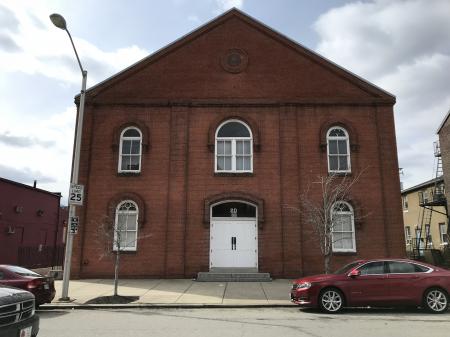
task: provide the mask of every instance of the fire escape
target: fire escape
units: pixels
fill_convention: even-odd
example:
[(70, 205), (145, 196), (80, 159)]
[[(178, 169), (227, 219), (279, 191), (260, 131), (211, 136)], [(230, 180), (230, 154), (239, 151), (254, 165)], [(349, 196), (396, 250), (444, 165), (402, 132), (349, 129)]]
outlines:
[[(419, 194), (419, 206), (422, 208), (419, 216), (419, 223), (416, 229), (415, 237), (412, 241), (413, 247), (413, 259), (423, 259), (426, 250), (430, 250), (433, 248), (431, 244), (430, 236), (431, 220), (434, 213), (439, 213), (444, 215), (448, 218), (447, 202), (446, 200), (443, 179), (442, 180), (443, 174), (442, 160), (439, 142), (437, 141), (433, 143), (434, 147), (434, 155), (436, 159), (436, 168), (434, 176), (434, 184), (431, 189), (429, 189)], [(436, 207), (444, 207), (445, 213), (442, 212), (436, 209)]]

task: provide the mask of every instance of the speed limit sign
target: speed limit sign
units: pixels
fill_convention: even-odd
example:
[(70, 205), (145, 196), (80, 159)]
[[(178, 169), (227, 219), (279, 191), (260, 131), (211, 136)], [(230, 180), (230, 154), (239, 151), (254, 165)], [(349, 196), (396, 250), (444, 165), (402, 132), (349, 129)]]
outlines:
[(69, 196), (69, 201), (68, 201), (70, 205), (79, 205), (79, 206), (83, 205), (84, 191), (84, 186), (82, 185), (75, 184), (71, 184)]

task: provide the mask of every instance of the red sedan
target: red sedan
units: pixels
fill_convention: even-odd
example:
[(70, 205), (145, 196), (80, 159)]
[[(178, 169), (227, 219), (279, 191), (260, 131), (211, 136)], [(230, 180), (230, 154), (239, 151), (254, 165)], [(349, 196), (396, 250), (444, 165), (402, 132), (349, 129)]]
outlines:
[(50, 303), (54, 299), (56, 291), (55, 290), (53, 278), (46, 277), (25, 268), (11, 265), (0, 265), (0, 285), (5, 285), (26, 290), (34, 294), (36, 306), (46, 303)]
[(362, 260), (351, 263), (338, 270), (334, 274), (316, 275), (298, 279), (293, 282), (291, 293), (291, 301), (302, 307), (319, 308), (326, 313), (336, 313), (344, 307), (361, 307), (365, 306), (382, 307), (405, 306), (421, 306), (434, 313), (442, 313), (447, 311), (449, 305), (450, 283), (450, 271), (420, 262), (403, 259), (388, 259), (384, 260)]

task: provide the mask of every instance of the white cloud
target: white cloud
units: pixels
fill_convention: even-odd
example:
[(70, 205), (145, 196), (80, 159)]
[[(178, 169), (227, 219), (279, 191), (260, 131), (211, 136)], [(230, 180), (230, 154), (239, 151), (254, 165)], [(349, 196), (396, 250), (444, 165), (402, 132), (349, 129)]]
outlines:
[(317, 49), (320, 53), (332, 55), (337, 64), (352, 64), (354, 70), (367, 76), (377, 76), (393, 70), (399, 64), (412, 61), (417, 57), (439, 53), (449, 54), (450, 50), (450, 45), (444, 42), (450, 40), (450, 21), (447, 16), (450, 11), (450, 3), (446, 0), (436, 0), (392, 1), (381, 0), (372, 2), (357, 2), (333, 9), (320, 16), (315, 25), (316, 30), (319, 34), (321, 39)]
[(39, 139), (33, 137), (25, 136), (18, 136), (11, 133), (7, 131), (3, 133), (0, 133), (0, 143), (3, 143), (7, 145), (18, 147), (28, 147), (35, 146), (50, 147), (55, 145), (56, 144), (52, 141), (43, 141)]
[(37, 118), (29, 123), (21, 123), (13, 121), (0, 125), (0, 134), (9, 134), (18, 137), (28, 138), (52, 145), (45, 147), (21, 147), (9, 146), (0, 142), (0, 152), (3, 158), (12, 158), (12, 161), (6, 160), (2, 161), (3, 166), (0, 172), (0, 176), (9, 174), (7, 178), (25, 183), (29, 183), (36, 179), (43, 179), (39, 182), (41, 188), (56, 191), (62, 192), (65, 199), (67, 198), (68, 185), (70, 180), (72, 153), (76, 112), (75, 107), (69, 107), (65, 111), (51, 116), (47, 119), (41, 120)]
[[(64, 101), (59, 113), (48, 116), (60, 102), (58, 96), (50, 103), (53, 109), (37, 109), (35, 114), (25, 114), (18, 111), (18, 101), (22, 99), (36, 99), (31, 92), (26, 97), (21, 93), (15, 97), (6, 97), (0, 104), (1, 119), (0, 128), (0, 153), (3, 160), (0, 169), (0, 176), (30, 184), (34, 179), (38, 179), (38, 187), (52, 191), (59, 191), (63, 193), (63, 200), (67, 200), (70, 177), (76, 112), (74, 106), (63, 108), (74, 101)], [(27, 74), (30, 82), (41, 83), (36, 79), (42, 76), (58, 81), (60, 86), (72, 86), (79, 88), (81, 81), (81, 76), (69, 38), (65, 32), (53, 26), (49, 19), (49, 4), (45, 1), (17, 1), (5, 0), (0, 3), (0, 75), (0, 88), (8, 86), (7, 80), (21, 74)], [(127, 67), (148, 55), (146, 50), (133, 45), (110, 51), (104, 51), (85, 40), (77, 37), (75, 29), (70, 31), (84, 67), (88, 72), (88, 86), (95, 84)]]
[[(39, 7), (39, 3), (27, 3), (25, 7), (22, 2), (5, 1), (4, 5), (15, 15), (15, 20), (11, 20), (17, 29), (4, 29), (2, 36), (5, 41), (14, 41), (16, 50), (11, 49), (7, 50), (0, 49), (0, 73), (7, 73), (22, 72), (30, 75), (39, 74), (65, 82), (80, 83), (80, 73), (67, 33), (53, 26), (49, 19), (43, 22), (39, 18), (48, 18), (48, 9), (44, 7)], [(134, 45), (111, 51), (104, 51), (85, 40), (77, 38), (75, 32), (71, 31), (74, 42), (84, 68), (89, 71), (88, 85), (92, 85), (102, 80), (136, 62), (149, 54), (146, 50)]]
[[(56, 180), (52, 177), (47, 176), (36, 170), (33, 170), (27, 167), (22, 168), (18, 168), (5, 165), (0, 163), (0, 177), (4, 178), (18, 182), (29, 185), (34, 181), (39, 182), (39, 185), (43, 184), (54, 183)], [(53, 192), (61, 192), (56, 190)], [(39, 188), (43, 188), (40, 185)]]
[(446, 0), (430, 0), (394, 1), (381, 0), (368, 2), (354, 2), (331, 10), (320, 16), (314, 26), (320, 38), (317, 48), (317, 52), (396, 95), (397, 103), (394, 108), (396, 119), (396, 126), (400, 166), (404, 168), (405, 175), (401, 178), (405, 181), (405, 186), (410, 186), (432, 177), (434, 159), (432, 149), (432, 143), (436, 138), (435, 131), (450, 105), (449, 79), (450, 75), (450, 21), (447, 16), (450, 11), (450, 2)]

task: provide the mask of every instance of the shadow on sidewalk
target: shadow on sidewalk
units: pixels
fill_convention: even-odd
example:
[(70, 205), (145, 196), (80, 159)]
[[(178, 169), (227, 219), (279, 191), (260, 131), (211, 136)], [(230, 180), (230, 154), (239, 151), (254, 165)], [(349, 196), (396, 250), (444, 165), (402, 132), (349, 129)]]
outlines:
[(84, 303), (87, 304), (128, 304), (133, 302), (139, 300), (140, 296), (122, 296), (119, 295), (115, 296), (102, 296), (94, 298)]

